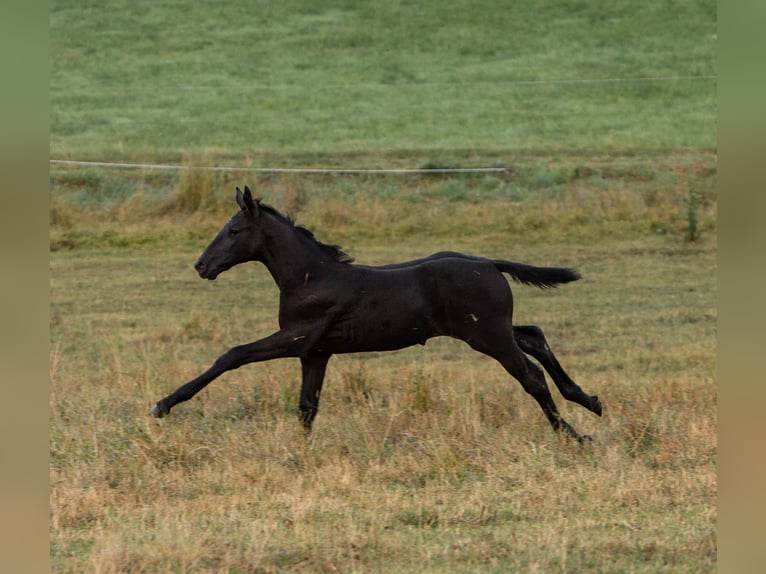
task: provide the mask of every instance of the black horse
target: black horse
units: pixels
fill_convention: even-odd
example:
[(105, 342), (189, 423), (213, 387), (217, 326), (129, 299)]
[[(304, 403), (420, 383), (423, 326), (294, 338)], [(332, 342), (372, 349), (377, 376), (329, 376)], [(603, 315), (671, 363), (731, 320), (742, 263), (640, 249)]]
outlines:
[(559, 414), (546, 383), (543, 371), (524, 354), (532, 355), (547, 370), (564, 397), (601, 416), (602, 408), (599, 397), (587, 395), (562, 369), (538, 326), (512, 326), (513, 298), (503, 272), (519, 282), (545, 288), (579, 279), (577, 272), (566, 268), (538, 267), (501, 260), (493, 260), (451, 252), (441, 252), (422, 259), (379, 267), (350, 264), (353, 260), (337, 246), (320, 243), (312, 234), (258, 199), (254, 200), (247, 185), (243, 193), (238, 187), (235, 196), (240, 209), (218, 233), (194, 266), (201, 277), (213, 281), (221, 272), (246, 261), (264, 262), (280, 290), (279, 330), (268, 337), (228, 350), (206, 371), (156, 403), (149, 414), (161, 419), (177, 404), (190, 399), (221, 374), (249, 363), (294, 356), (301, 360), (302, 382), (299, 405), (303, 426), (309, 431), (316, 414), (327, 363), (332, 354), (399, 349), (424, 342), (435, 336), (448, 336), (465, 341), (474, 349), (495, 359), (535, 398), (555, 430), (565, 432), (579, 440), (584, 439)]

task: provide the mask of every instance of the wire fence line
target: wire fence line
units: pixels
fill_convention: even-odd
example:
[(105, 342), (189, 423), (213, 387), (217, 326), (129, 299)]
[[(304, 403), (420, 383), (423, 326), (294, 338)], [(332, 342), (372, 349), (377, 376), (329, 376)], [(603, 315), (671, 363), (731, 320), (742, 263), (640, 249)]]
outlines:
[[(513, 167), (504, 166), (460, 167), (382, 168), (355, 168), (289, 167), (208, 166), (198, 165), (152, 163), (139, 163), (108, 161), (61, 159), (50, 158), (48, 163), (53, 167), (90, 167), (110, 169), (133, 170), (180, 171), (199, 171), (241, 173), (278, 174), (341, 175), (411, 174), (415, 175), (424, 174), (476, 174), (487, 173), (510, 174), (515, 171)], [(602, 158), (597, 162), (601, 165), (607, 164), (611, 166), (643, 164), (648, 162), (654, 164), (657, 159), (653, 157), (640, 160), (633, 158), (612, 158), (606, 161)], [(716, 153), (709, 150), (701, 150), (697, 152)]]
[[(248, 172), (266, 174), (435, 174), (485, 173), (509, 173), (509, 169), (505, 167), (445, 168), (327, 168), (247, 167), (217, 166), (193, 166), (173, 164), (162, 164), (50, 159), (50, 165), (55, 166), (116, 168), (121, 169), (164, 170), (190, 170), (228, 172)], [(595, 78), (562, 78), (527, 80), (501, 80), (472, 82), (526, 86), (553, 84), (594, 84), (615, 83), (718, 80), (718, 75), (679, 75), (677, 76), (654, 76)], [(462, 85), (462, 82), (414, 82), (402, 84), (366, 83), (356, 83), (319, 86), (327, 88), (413, 86), (417, 87)], [(203, 86), (176, 86), (175, 89), (194, 90), (221, 89), (217, 87)], [(280, 85), (254, 85), (250, 90), (271, 89), (279, 89)]]
[(127, 169), (160, 170), (174, 171), (189, 170), (226, 172), (246, 172), (268, 174), (293, 173), (298, 174), (408, 174), (448, 174), (471, 173), (505, 173), (509, 171), (506, 167), (447, 168), (382, 168), (378, 169), (348, 168), (301, 168), (257, 167), (205, 166), (195, 166), (171, 164), (130, 163), (116, 162), (49, 159), (51, 165), (78, 167), (97, 167)]

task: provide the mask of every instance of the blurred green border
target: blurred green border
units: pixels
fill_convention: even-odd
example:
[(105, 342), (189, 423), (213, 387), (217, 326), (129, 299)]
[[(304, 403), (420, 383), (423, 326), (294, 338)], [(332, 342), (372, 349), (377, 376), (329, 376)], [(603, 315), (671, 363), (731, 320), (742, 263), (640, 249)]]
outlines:
[[(47, 532), (48, 350), (48, 195), (47, 6), (16, 2), (0, 8), (2, 59), (6, 77), (3, 90), (1, 143), (3, 172), (2, 217), (5, 280), (3, 284), (3, 348), (6, 409), (2, 427), (3, 481), (3, 570), (7, 572), (35, 572), (48, 570)], [(766, 228), (759, 220), (764, 200), (763, 179), (758, 172), (766, 138), (763, 67), (765, 4), (751, 2), (719, 5), (720, 80), (719, 147), (720, 214), (719, 315), (720, 495), (719, 572), (755, 572), (766, 558), (766, 545), (762, 544), (762, 523), (764, 471), (761, 406), (765, 395), (761, 364), (764, 317), (764, 274), (762, 247)]]
[(48, 570), (48, 377), (48, 202), (48, 8), (40, 3), (9, 2), (0, 7), (0, 52), (2, 60), (3, 81), (0, 129), (1, 180), (3, 190), (0, 208), (1, 215), (3, 276), (0, 309), (3, 327), (0, 342), (5, 406), (0, 425), (0, 444), (3, 521), (0, 570), (7, 572), (42, 572)]
[(766, 230), (762, 220), (766, 198), (762, 167), (766, 139), (765, 88), (763, 56), (766, 45), (762, 32), (766, 20), (766, 6), (761, 2), (719, 3), (719, 187), (719, 311), (718, 352), (719, 432), (719, 572), (757, 572), (766, 558), (766, 547), (763, 543), (764, 484), (766, 477), (762, 438), (764, 421), (762, 406), (766, 397), (762, 364), (765, 318), (766, 268), (763, 248)]

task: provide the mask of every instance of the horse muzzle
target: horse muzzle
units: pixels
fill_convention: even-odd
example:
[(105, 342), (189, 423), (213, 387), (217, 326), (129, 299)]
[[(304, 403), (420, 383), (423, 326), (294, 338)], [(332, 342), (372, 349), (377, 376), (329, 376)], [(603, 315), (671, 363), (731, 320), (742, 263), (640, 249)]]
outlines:
[(208, 267), (202, 260), (199, 260), (195, 263), (194, 268), (198, 273), (200, 277), (204, 279), (213, 280), (217, 277), (218, 273), (211, 273), (211, 271)]

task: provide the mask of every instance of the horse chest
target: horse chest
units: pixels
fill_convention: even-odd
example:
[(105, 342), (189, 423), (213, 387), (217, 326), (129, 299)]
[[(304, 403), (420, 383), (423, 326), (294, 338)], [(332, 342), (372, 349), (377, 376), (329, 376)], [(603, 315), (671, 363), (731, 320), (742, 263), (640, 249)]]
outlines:
[(280, 327), (284, 328), (294, 325), (299, 325), (311, 323), (322, 317), (331, 306), (331, 304), (324, 303), (314, 296), (309, 295), (302, 297), (294, 297), (280, 301), (279, 316)]

